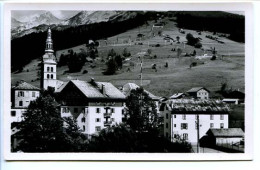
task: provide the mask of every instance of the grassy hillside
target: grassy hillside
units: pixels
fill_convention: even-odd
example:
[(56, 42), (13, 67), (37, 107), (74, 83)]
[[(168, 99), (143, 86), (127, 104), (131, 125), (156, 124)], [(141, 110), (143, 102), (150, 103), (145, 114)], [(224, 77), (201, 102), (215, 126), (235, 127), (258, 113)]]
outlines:
[[(132, 82), (140, 84), (139, 74), (140, 70), (139, 52), (143, 52), (152, 49), (152, 56), (156, 55), (158, 58), (152, 58), (148, 56), (143, 56), (143, 84), (146, 89), (159, 96), (164, 96), (168, 97), (177, 92), (182, 92), (196, 86), (204, 86), (213, 92), (220, 89), (221, 83), (226, 82), (230, 87), (237, 88), (244, 91), (244, 51), (244, 43), (238, 43), (223, 37), (218, 37), (225, 44), (218, 43), (217, 41), (206, 38), (205, 35), (212, 35), (212, 32), (202, 32), (200, 36), (197, 31), (185, 29), (185, 34), (180, 33), (176, 23), (170, 20), (166, 17), (163, 21), (167, 24), (161, 29), (150, 30), (155, 21), (151, 21), (141, 27), (135, 28), (108, 38), (106, 44), (104, 40), (99, 40), (100, 44), (98, 48), (99, 56), (95, 61), (96, 68), (90, 68), (91, 63), (86, 63), (80, 72), (76, 73), (66, 73), (68, 66), (57, 67), (57, 79), (64, 81), (72, 79), (90, 80), (92, 76), (98, 81), (109, 81), (119, 87), (128, 82)], [(125, 47), (132, 55), (131, 59), (124, 62), (122, 70), (117, 71), (116, 75), (106, 76), (101, 73), (106, 67), (105, 62), (101, 62), (101, 58), (106, 58), (109, 50), (113, 48), (120, 55)], [(15, 83), (17, 80), (22, 79), (39, 87), (40, 83), (37, 79), (37, 65), (39, 61), (36, 59), (24, 67), (24, 71), (16, 74), (12, 74), (12, 83)], [(165, 41), (163, 36), (158, 36), (158, 31), (162, 31), (162, 35), (167, 35), (176, 40), (176, 36), (180, 36), (180, 42), (186, 42), (186, 33), (191, 33), (196, 37), (200, 37), (203, 50), (195, 48), (191, 46), (182, 43), (170, 42)], [(198, 56), (205, 54), (212, 55), (210, 51), (206, 51), (211, 47), (215, 47), (218, 53), (217, 60), (213, 61), (208, 57), (197, 59), (194, 57), (184, 57), (185, 53), (190, 53), (196, 50)], [(56, 53), (57, 59), (63, 53), (65, 54), (69, 49), (73, 49), (76, 53), (82, 49), (86, 49), (85, 44), (57, 51)], [(171, 49), (182, 48), (182, 55), (178, 58), (176, 52)], [(144, 34), (143, 41), (136, 41), (137, 34)], [(197, 66), (191, 68), (189, 67), (192, 62), (197, 62)], [(157, 73), (152, 67), (153, 63), (157, 65)], [(88, 74), (82, 74), (83, 70), (88, 70)], [(169, 68), (163, 67), (167, 61)], [(131, 45), (127, 43), (130, 37)], [(155, 48), (156, 43), (161, 45)], [(127, 71), (129, 67), (130, 72)], [(143, 45), (137, 45), (141, 43)]]

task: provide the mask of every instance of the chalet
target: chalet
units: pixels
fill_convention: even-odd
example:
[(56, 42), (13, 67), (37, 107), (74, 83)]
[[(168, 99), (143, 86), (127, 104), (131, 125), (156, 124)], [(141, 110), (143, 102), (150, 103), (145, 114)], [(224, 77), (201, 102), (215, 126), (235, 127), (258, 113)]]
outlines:
[(117, 124), (121, 123), (124, 113), (124, 103), (126, 98), (124, 94), (118, 89), (110, 83), (106, 82), (97, 82), (92, 78), (90, 82), (79, 80), (72, 80), (68, 82), (58, 89), (59, 96), (61, 105), (61, 117), (72, 117), (76, 119), (82, 133), (86, 134), (90, 136), (97, 133), (102, 129)]
[(192, 88), (186, 92), (189, 96), (194, 97), (196, 99), (207, 99), (205, 100), (209, 99), (209, 95), (210, 91), (207, 89), (203, 87), (194, 87)]
[(229, 107), (220, 100), (212, 100), (190, 99), (177, 99), (175, 100), (171, 100), (164, 104), (164, 108), (162, 104), (160, 110), (160, 111), (164, 118), (164, 136), (170, 140), (175, 141), (181, 139), (186, 140), (191, 143), (194, 144), (198, 142), (197, 135), (199, 131), (199, 139), (206, 135), (207, 131), (212, 128), (219, 129), (228, 128), (229, 113), (230, 111)]
[(35, 100), (40, 94), (40, 89), (24, 81), (20, 81), (17, 85), (11, 88), (11, 123), (14, 122), (18, 122), (22, 121), (22, 114), (25, 112), (29, 105), (31, 101)]

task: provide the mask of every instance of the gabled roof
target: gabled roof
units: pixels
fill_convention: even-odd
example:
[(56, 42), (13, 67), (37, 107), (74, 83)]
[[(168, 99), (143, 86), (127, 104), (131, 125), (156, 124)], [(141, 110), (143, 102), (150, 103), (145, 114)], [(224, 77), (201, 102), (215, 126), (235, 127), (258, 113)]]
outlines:
[(12, 89), (17, 90), (38, 90), (39, 92), (40, 89), (26, 82), (22, 81), (20, 83), (14, 87), (12, 87)]
[[(129, 96), (131, 92), (131, 90), (136, 89), (141, 87), (139, 86), (134, 83), (128, 83), (124, 85), (123, 88), (123, 93), (127, 96)], [(158, 100), (161, 98), (157, 96), (156, 96), (148, 91), (146, 90), (144, 90), (148, 95), (150, 97), (154, 100)]]
[(242, 137), (244, 136), (244, 132), (243, 131), (241, 128), (230, 128), (226, 129), (208, 129), (210, 130), (206, 133), (209, 134), (210, 132), (214, 135), (212, 136), (219, 137)]
[[(61, 86), (61, 88), (56, 92), (62, 92), (65, 87), (69, 84), (72, 83), (88, 98), (106, 98), (121, 99), (125, 99), (125, 95), (118, 89), (115, 86), (108, 82), (95, 82), (95, 85), (92, 83), (86, 81), (76, 80), (72, 80)], [(104, 93), (102, 93), (102, 85), (104, 89)]]
[(194, 87), (192, 88), (186, 92), (188, 93), (192, 93), (197, 92), (202, 89), (207, 90), (205, 91), (211, 92), (209, 90), (204, 87)]

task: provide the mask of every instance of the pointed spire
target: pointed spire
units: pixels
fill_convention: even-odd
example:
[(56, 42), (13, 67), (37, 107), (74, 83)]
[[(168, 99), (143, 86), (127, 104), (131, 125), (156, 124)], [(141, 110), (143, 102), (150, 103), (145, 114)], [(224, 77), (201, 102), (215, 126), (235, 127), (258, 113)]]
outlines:
[(47, 36), (46, 43), (46, 47), (45, 52), (48, 53), (53, 53), (54, 52), (53, 49), (53, 45), (51, 35), (51, 31), (50, 27), (48, 27)]

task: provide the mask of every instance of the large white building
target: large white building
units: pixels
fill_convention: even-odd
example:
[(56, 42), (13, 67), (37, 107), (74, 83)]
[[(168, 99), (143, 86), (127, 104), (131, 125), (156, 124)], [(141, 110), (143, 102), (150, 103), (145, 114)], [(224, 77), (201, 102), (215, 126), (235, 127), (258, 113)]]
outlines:
[(106, 82), (97, 82), (92, 78), (90, 82), (78, 80), (72, 80), (65, 84), (58, 90), (60, 99), (61, 107), (61, 117), (72, 117), (76, 119), (77, 123), (80, 128), (82, 132), (88, 135), (97, 134), (101, 129), (115, 125), (121, 123), (124, 114), (124, 110), (125, 96), (122, 92), (110, 83)]
[(198, 142), (198, 135), (200, 140), (205, 134), (211, 128), (217, 129), (228, 128), (229, 111), (230, 111), (228, 106), (219, 100), (212, 100), (190, 99), (175, 99), (163, 104), (160, 109), (161, 113), (164, 117), (164, 136), (172, 141), (174, 141), (182, 139), (194, 144)]

